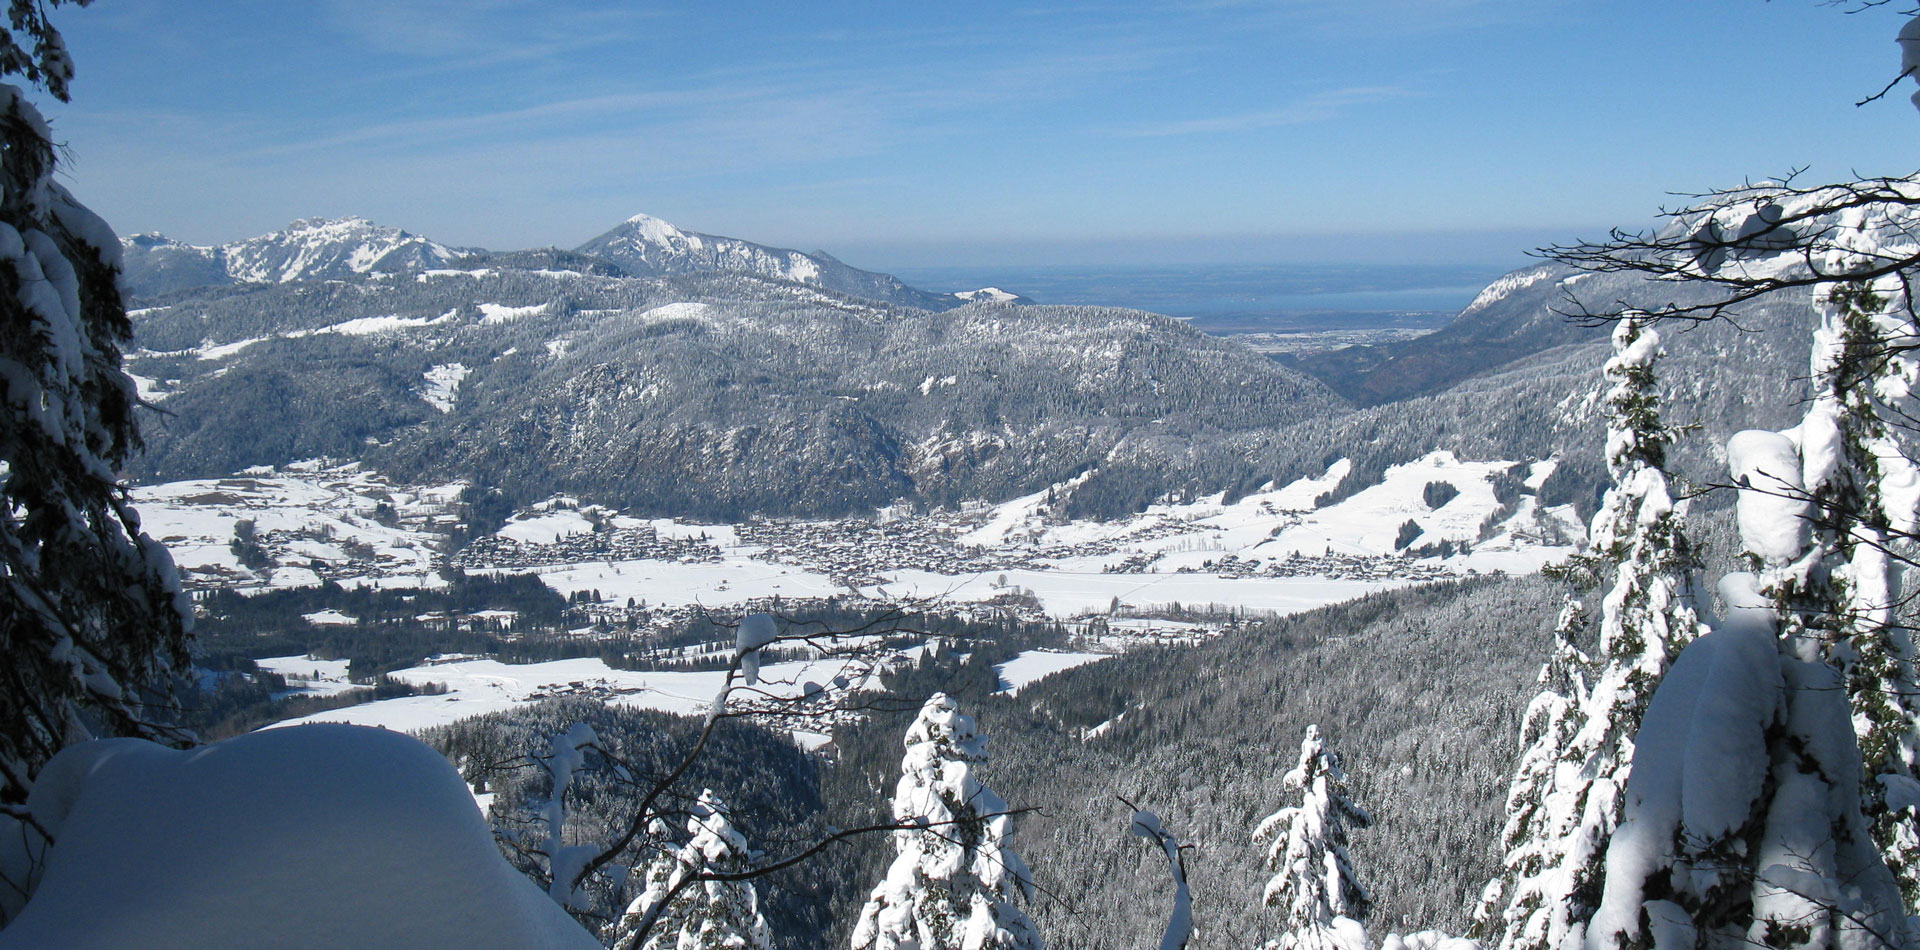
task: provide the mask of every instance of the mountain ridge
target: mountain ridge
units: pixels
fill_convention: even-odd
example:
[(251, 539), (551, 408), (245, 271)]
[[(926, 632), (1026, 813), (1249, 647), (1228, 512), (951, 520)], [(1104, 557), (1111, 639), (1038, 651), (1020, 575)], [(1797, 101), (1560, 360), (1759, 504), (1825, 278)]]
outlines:
[(155, 231), (122, 238), (123, 279), (138, 299), (206, 286), (284, 283), (307, 280), (348, 279), (374, 273), (419, 269), (448, 263), (469, 253), (469, 249), (450, 247), (403, 230), (378, 224), (362, 217), (352, 216), (341, 218), (316, 217), (299, 219), (278, 230), (222, 245), (194, 245), (176, 241)]

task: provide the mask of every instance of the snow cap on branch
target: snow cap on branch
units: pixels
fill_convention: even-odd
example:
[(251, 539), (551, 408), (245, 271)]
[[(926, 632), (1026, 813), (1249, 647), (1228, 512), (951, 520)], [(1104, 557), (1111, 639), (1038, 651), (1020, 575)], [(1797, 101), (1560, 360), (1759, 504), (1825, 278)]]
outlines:
[[(1896, 41), (1901, 50), (1901, 67), (1903, 76), (1912, 76), (1920, 84), (1920, 17), (1911, 17), (1902, 26), (1897, 35)], [(1916, 92), (1911, 98), (1916, 108), (1920, 108), (1920, 92)]]
[(778, 632), (774, 617), (765, 613), (755, 613), (744, 618), (736, 631), (736, 650), (740, 660), (741, 671), (748, 686), (757, 685), (762, 649), (778, 639)]
[(1808, 546), (1808, 505), (1805, 497), (1803, 467), (1798, 446), (1784, 434), (1762, 430), (1745, 430), (1734, 435), (1728, 442), (1728, 463), (1733, 480), (1740, 486), (1737, 514), (1739, 530), (1748, 550), (1761, 557), (1769, 566), (1781, 566), (1799, 558)]

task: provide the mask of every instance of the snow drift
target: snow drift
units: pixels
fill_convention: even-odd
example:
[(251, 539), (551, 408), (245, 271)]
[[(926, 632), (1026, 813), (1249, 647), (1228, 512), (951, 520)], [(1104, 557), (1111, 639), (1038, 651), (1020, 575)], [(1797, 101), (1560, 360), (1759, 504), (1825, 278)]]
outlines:
[(0, 950), (47, 948), (372, 947), (597, 948), (585, 930), (503, 860), (458, 773), (438, 754), (410, 736), (358, 726), (312, 725), (257, 732), (184, 752), (136, 739), (105, 739), (69, 747), (50, 762), (36, 783), (28, 807), (55, 838), (37, 888), (21, 913), (0, 934)]

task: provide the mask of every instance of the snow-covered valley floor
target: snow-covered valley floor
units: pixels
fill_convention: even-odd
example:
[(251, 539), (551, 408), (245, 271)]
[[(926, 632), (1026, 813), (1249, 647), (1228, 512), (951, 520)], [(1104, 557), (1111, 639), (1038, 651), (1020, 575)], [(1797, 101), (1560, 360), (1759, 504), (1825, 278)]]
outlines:
[[(1494, 571), (1527, 573), (1567, 554), (1581, 527), (1566, 509), (1541, 510), (1533, 494), (1555, 463), (1467, 462), (1440, 451), (1387, 471), (1379, 482), (1334, 501), (1328, 496), (1349, 472), (1342, 460), (1321, 475), (1229, 500), (1220, 495), (1160, 504), (1124, 521), (1067, 521), (1052, 515), (1047, 492), (955, 512), (879, 512), (873, 519), (706, 524), (635, 516), (558, 496), (520, 511), (495, 533), (449, 555), (445, 535), (457, 522), (460, 484), (406, 487), (356, 465), (312, 463), (215, 479), (140, 487), (134, 493), (148, 531), (170, 547), (190, 587), (260, 591), (317, 585), (438, 586), (449, 565), (474, 573), (535, 575), (588, 616), (612, 623), (694, 607), (735, 615), (781, 603), (825, 599), (963, 613), (982, 609), (1066, 622), (1094, 651), (1209, 636), (1230, 616), (1295, 613), (1414, 583)], [(386, 700), (308, 716), (412, 731), (553, 696), (576, 694), (682, 714), (705, 708), (722, 681), (718, 672), (631, 672), (589, 658), (510, 666), (490, 659), (461, 658), (397, 671), (396, 680), (445, 685), (447, 693)], [(262, 667), (289, 676), (289, 689), (313, 696), (345, 691), (345, 663), (295, 657), (264, 659)], [(1000, 668), (1003, 688), (1011, 692), (1046, 674), (1099, 659), (1100, 653), (1026, 653)], [(784, 663), (767, 671), (777, 681), (830, 680), (836, 673)], [(358, 622), (335, 609), (301, 615), (314, 627)]]
[[(1532, 493), (1555, 463), (1469, 462), (1440, 451), (1387, 471), (1380, 482), (1332, 503), (1321, 503), (1348, 472), (1343, 459), (1321, 476), (1227, 500), (1222, 495), (1154, 506), (1131, 519), (1069, 522), (1053, 516), (1044, 491), (993, 506), (864, 520), (759, 522), (730, 525), (638, 518), (559, 496), (521, 511), (492, 537), (453, 556), (466, 571), (536, 574), (562, 595), (598, 590), (600, 603), (733, 608), (775, 597), (971, 602), (1030, 599), (1043, 614), (1059, 618), (1208, 606), (1285, 614), (1412, 582), (1478, 572), (1528, 573), (1566, 554), (1582, 528), (1566, 509), (1541, 510)], [(445, 532), (456, 523), (459, 484), (405, 487), (359, 466), (317, 463), (138, 488), (133, 492), (147, 531), (168, 545), (190, 587), (253, 590), (312, 586), (329, 579), (345, 585), (434, 586), (440, 583)], [(1503, 498), (1495, 483), (1525, 469), (1524, 488)]]

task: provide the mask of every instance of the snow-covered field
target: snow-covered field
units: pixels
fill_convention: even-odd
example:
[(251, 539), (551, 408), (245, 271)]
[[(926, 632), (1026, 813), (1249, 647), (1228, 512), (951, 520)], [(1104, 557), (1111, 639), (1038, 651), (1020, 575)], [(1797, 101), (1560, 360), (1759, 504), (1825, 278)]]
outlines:
[[(330, 466), (315, 462), (290, 466), (283, 470), (254, 470), (226, 478), (193, 480), (137, 487), (132, 492), (145, 532), (165, 543), (189, 585), (253, 588), (316, 586), (329, 577), (345, 585), (435, 587), (443, 583), (437, 572), (436, 551), (462, 485), (401, 486), (355, 464)], [(239, 521), (252, 521), (254, 534), (278, 566), (265, 569), (248, 568), (233, 547)], [(382, 503), (392, 509), (388, 524), (379, 520)]]
[[(573, 659), (511, 666), (494, 660), (469, 658), (403, 669), (389, 676), (417, 685), (440, 684), (448, 688), (445, 694), (402, 697), (328, 711), (275, 724), (281, 726), (312, 722), (343, 722), (413, 732), (558, 696), (584, 696), (615, 704), (689, 715), (705, 714), (724, 681), (724, 672), (639, 672), (614, 669), (598, 658)], [(871, 681), (865, 665), (839, 660), (774, 662), (762, 666), (759, 689), (774, 697), (797, 696), (807, 682), (828, 683), (845, 674), (849, 689), (859, 689)], [(802, 745), (817, 747), (829, 737), (799, 730), (794, 736)], [(290, 657), (286, 668), (298, 668), (313, 661)]]
[(889, 573), (889, 582), (864, 592), (882, 599), (942, 599), (952, 601), (987, 601), (1008, 591), (994, 583), (1004, 575), (1010, 588), (1030, 590), (1050, 616), (1071, 617), (1107, 612), (1111, 606), (1153, 611), (1173, 606), (1232, 608), (1285, 615), (1356, 598), (1374, 592), (1405, 586), (1408, 580), (1351, 580), (1316, 577), (1271, 577), (1225, 578), (1213, 573), (1136, 574), (1056, 570), (1038, 571), (1020, 570), (956, 577), (909, 569)]
[(757, 556), (727, 554), (720, 562), (692, 563), (647, 559), (611, 562), (594, 562), (539, 571), (542, 579), (550, 587), (564, 595), (583, 590), (598, 590), (604, 601), (623, 604), (628, 597), (642, 603), (661, 605), (701, 604), (721, 608), (775, 596), (786, 598), (823, 598), (850, 593), (848, 588), (825, 576)]
[(286, 679), (290, 695), (329, 696), (365, 688), (354, 684), (348, 679), (349, 660), (321, 660), (302, 655), (259, 659), (254, 662), (261, 670), (282, 675)]
[[(559, 696), (585, 696), (616, 704), (686, 715), (704, 715), (724, 680), (723, 672), (639, 672), (613, 669), (597, 658), (573, 659), (515, 666), (488, 659), (461, 658), (450, 662), (430, 663), (389, 674), (394, 678), (418, 685), (431, 683), (446, 686), (446, 694), (403, 697), (332, 710), (276, 724), (282, 726), (313, 722), (351, 723), (412, 732)], [(762, 667), (760, 689), (779, 698), (798, 695), (808, 681), (827, 683), (846, 674), (849, 689), (858, 690), (873, 684), (866, 664), (835, 660), (776, 662)], [(1110, 658), (1112, 653), (1032, 650), (996, 667), (1003, 692), (1011, 693), (1054, 673)], [(345, 685), (345, 661), (335, 664), (301, 657), (286, 657), (259, 661), (262, 668), (287, 675), (292, 686), (296, 676), (320, 676), (302, 683), (319, 695), (335, 682)], [(829, 737), (816, 731), (795, 731), (795, 741), (809, 748), (824, 744)], [(919, 652), (917, 647), (896, 658), (907, 661)]]
[(1110, 658), (1115, 654), (1041, 650), (1033, 650), (1021, 653), (1011, 660), (995, 666), (1001, 684), (997, 692), (1017, 695), (1022, 688), (1055, 673)]

